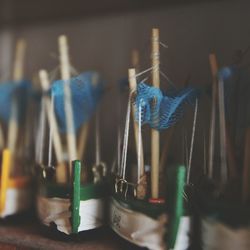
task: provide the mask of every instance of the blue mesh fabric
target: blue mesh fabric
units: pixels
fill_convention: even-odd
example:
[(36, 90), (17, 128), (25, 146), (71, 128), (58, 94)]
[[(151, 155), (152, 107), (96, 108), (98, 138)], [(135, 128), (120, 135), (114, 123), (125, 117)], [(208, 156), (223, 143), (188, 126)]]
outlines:
[(15, 82), (11, 81), (9, 82), (1, 83), (0, 86), (0, 119), (7, 123), (9, 120), (11, 116), (11, 108), (13, 97), (16, 101), (18, 106), (18, 120), (20, 121), (25, 111), (27, 98), (30, 92), (31, 86), (30, 82), (29, 82), (25, 80), (21, 80), (23, 81)]
[(64, 107), (64, 84), (70, 84), (71, 96), (75, 130), (76, 130), (83, 124), (88, 121), (91, 116), (94, 112), (97, 105), (101, 98), (102, 94), (104, 90), (104, 85), (97, 72), (84, 72), (78, 76), (71, 79), (69, 83), (65, 82), (62, 80), (55, 81), (52, 85), (51, 89), (51, 93), (54, 97), (54, 101), (55, 113), (57, 117), (59, 126), (61, 132), (66, 132), (66, 123)]
[(233, 74), (237, 71), (236, 67), (232, 66), (228, 66), (230, 67), (224, 67), (219, 70), (218, 75), (220, 77), (224, 80), (227, 80), (231, 78)]
[(142, 116), (142, 124), (149, 124), (151, 128), (154, 128), (158, 130), (162, 130), (174, 125), (183, 115), (184, 111), (184, 105), (187, 103), (193, 103), (198, 94), (197, 91), (190, 87), (185, 89), (174, 95), (170, 96), (164, 95), (159, 88), (151, 87), (144, 83), (137, 84), (137, 92), (135, 101), (136, 113), (136, 119), (138, 122), (139, 113), (138, 115), (139, 105), (141, 105), (142, 111), (141, 118)]

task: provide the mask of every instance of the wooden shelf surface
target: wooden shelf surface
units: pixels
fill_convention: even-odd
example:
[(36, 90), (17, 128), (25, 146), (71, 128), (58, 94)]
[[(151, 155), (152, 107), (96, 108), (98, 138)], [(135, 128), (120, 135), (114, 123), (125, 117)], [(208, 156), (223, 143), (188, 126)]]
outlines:
[[(127, 11), (134, 11), (157, 8), (164, 5), (166, 6), (180, 4), (186, 4), (201, 2), (208, 2), (208, 0), (101, 0), (93, 0), (89, 1), (85, 0), (73, 0), (71, 1), (65, 0), (5, 0), (0, 0), (0, 25), (21, 25), (19, 24), (28, 25), (32, 25), (41, 22), (49, 22), (59, 20), (82, 18), (111, 14), (112, 13), (119, 13)], [(221, 0), (209, 0), (212, 1), (223, 1)]]
[(30, 249), (63, 250), (67, 249), (74, 250), (82, 249), (87, 250), (127, 250), (140, 249), (122, 239), (113, 232), (107, 226), (100, 229), (83, 232), (72, 236), (68, 236), (43, 226), (39, 223), (34, 215), (25, 214), (8, 218), (0, 221), (0, 249), (7, 250), (25, 250)]

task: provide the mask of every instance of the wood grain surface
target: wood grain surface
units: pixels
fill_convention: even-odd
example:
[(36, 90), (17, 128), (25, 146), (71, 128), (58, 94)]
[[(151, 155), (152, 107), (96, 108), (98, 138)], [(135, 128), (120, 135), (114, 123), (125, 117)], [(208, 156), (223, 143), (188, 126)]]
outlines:
[(35, 249), (58, 250), (62, 250), (66, 249), (75, 250), (81, 249), (88, 250), (127, 250), (140, 249), (129, 243), (119, 237), (107, 227), (103, 227), (103, 228), (80, 233), (76, 235), (70, 236), (58, 232), (52, 228), (49, 229), (38, 222), (35, 216), (31, 213), (27, 213), (27, 214), (11, 217), (0, 221), (0, 250), (18, 250)]

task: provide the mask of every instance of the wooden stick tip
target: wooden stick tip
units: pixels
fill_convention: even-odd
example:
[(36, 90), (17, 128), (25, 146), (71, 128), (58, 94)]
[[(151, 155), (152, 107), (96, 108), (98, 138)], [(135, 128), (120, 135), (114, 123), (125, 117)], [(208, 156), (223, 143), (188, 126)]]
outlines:
[(25, 47), (26, 45), (26, 40), (23, 38), (18, 38), (16, 44), (18, 45), (16, 46)]
[(58, 37), (58, 41), (61, 46), (67, 46), (68, 42), (67, 36), (65, 35), (61, 35)]
[(42, 69), (40, 70), (39, 71), (39, 77), (41, 81), (48, 78), (48, 74), (46, 70)]
[(152, 34), (153, 36), (157, 36), (158, 38), (159, 34), (159, 28), (153, 28), (152, 30)]
[(43, 76), (47, 75), (47, 71), (43, 69), (42, 69), (40, 70), (39, 71), (39, 76)]
[(136, 74), (135, 68), (129, 68), (128, 71), (129, 78), (131, 78), (135, 76)]
[(45, 91), (49, 89), (49, 80), (47, 71), (43, 69), (42, 68), (39, 72), (39, 76), (41, 84), (43, 90), (45, 90)]
[(128, 71), (128, 73), (135, 73), (135, 68), (129, 68)]

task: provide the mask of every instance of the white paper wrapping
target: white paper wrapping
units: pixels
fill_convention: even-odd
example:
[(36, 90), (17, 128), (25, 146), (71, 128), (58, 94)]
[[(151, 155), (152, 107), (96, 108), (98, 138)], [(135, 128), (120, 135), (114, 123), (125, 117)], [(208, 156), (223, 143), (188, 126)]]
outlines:
[(190, 244), (191, 225), (191, 217), (189, 216), (183, 216), (180, 221), (178, 232), (177, 236), (174, 250), (186, 250), (189, 248)]
[[(70, 207), (70, 199), (64, 199), (53, 197), (55, 198), (49, 198), (41, 196), (37, 196), (37, 203), (38, 215), (43, 224), (49, 226), (52, 222), (56, 224), (58, 230), (66, 234), (72, 234), (72, 229), (70, 221), (71, 214)], [(80, 223), (78, 230), (78, 232), (93, 229), (99, 227), (103, 225), (104, 213), (105, 206), (104, 199), (91, 199), (80, 202), (80, 208), (79, 213), (81, 218)]]

